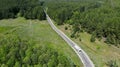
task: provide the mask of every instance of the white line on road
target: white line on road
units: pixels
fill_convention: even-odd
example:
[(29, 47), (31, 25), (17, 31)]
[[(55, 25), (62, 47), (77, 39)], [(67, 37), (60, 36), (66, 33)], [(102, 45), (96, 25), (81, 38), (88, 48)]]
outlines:
[(60, 30), (55, 26), (50, 18), (47, 14), (46, 12), (46, 14), (47, 20), (50, 25), (54, 31), (56, 31), (58, 34), (59, 35), (70, 45), (68, 46), (72, 46), (70, 47), (74, 50), (81, 60), (84, 66), (85, 67), (94, 67), (94, 64), (93, 63), (88, 56), (84, 51), (85, 50), (83, 50), (74, 42), (69, 38)]

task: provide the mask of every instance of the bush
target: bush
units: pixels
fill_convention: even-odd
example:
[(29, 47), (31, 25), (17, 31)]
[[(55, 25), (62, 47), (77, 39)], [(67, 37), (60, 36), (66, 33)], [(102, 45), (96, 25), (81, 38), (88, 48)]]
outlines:
[(95, 37), (92, 35), (90, 40), (91, 42), (95, 42)]
[(115, 62), (117, 61), (110, 60), (109, 62), (108, 60), (107, 66), (112, 67), (118, 67), (117, 63)]
[(79, 37), (79, 41), (82, 41), (81, 37), (80, 39)]
[(73, 34), (71, 34), (70, 37), (73, 38), (76, 36)]
[(65, 26), (65, 30), (68, 30), (68, 28), (69, 27)]

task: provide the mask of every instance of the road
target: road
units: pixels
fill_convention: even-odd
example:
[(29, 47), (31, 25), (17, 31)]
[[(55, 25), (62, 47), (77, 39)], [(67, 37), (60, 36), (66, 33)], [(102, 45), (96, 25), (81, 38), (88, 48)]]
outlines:
[(94, 67), (94, 65), (90, 58), (88, 56), (85, 52), (85, 51), (81, 49), (78, 45), (69, 38), (60, 30), (55, 26), (50, 18), (46, 12), (46, 14), (47, 20), (50, 25), (54, 31), (56, 31), (58, 35), (59, 35), (67, 42), (70, 47), (71, 45), (71, 47), (79, 57), (82, 62), (84, 66), (85, 67)]

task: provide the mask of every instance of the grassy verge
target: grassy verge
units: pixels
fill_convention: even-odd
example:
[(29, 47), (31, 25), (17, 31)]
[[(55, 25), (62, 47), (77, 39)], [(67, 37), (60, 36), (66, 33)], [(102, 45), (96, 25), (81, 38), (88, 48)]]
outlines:
[(19, 30), (16, 30), (18, 35), (24, 38), (24, 37), (26, 38), (27, 36), (31, 38), (28, 39), (32, 40), (36, 41), (36, 42), (38, 46), (41, 45), (46, 45), (51, 46), (59, 52), (60, 52), (64, 53), (67, 57), (71, 58), (74, 63), (80, 67), (84, 67), (83, 66), (78, 57), (68, 44), (58, 35), (57, 36), (56, 32), (53, 31), (47, 22), (48, 21), (42, 21), (34, 20), (30, 21), (32, 20), (26, 20), (23, 18), (19, 18), (15, 19), (8, 19), (0, 20), (0, 28), (4, 26), (5, 27), (13, 27), (12, 29), (10, 28), (6, 30), (5, 29), (4, 32), (1, 30), (1, 34), (5, 34), (3, 33), (6, 31), (8, 32), (17, 27), (19, 27)]
[[(114, 46), (110, 46), (107, 44), (101, 41), (96, 40), (95, 42), (90, 42), (90, 39), (91, 35), (85, 32), (81, 33), (80, 32), (81, 42), (78, 37), (76, 40), (75, 38), (70, 38), (75, 42), (84, 50), (85, 50), (85, 51), (89, 56), (94, 63), (95, 65), (95, 67), (107, 67), (106, 63), (108, 63), (108, 61), (112, 60), (116, 60), (118, 65), (118, 67), (120, 66), (120, 49)], [(62, 25), (57, 27), (60, 29), (66, 34), (70, 37), (71, 33), (71, 29), (69, 27), (68, 30), (65, 30), (65, 27), (69, 25)]]

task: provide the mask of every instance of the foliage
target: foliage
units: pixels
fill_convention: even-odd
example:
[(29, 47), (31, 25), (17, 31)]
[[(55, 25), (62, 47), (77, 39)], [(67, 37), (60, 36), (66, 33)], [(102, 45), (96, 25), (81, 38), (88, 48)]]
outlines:
[(18, 66), (16, 67), (26, 66), (24, 67), (29, 66), (34, 66), (34, 65), (46, 67), (48, 66), (49, 67), (56, 67), (62, 65), (64, 67), (74, 67), (74, 63), (71, 63), (73, 62), (68, 59), (70, 58), (68, 58), (61, 53), (59, 53), (55, 50), (49, 46), (45, 46), (45, 45), (37, 47), (35, 45), (37, 44), (33, 43), (35, 42), (27, 39), (24, 39), (16, 35), (12, 34), (6, 34), (8, 35), (0, 36), (0, 64), (5, 65), (9, 67)]
[[(73, 28), (72, 32), (71, 37), (75, 37), (73, 36), (77, 33), (76, 32), (82, 31), (81, 30), (89, 33), (92, 34), (91, 40), (94, 41), (95, 41), (95, 38), (99, 38), (100, 39), (104, 38), (106, 40), (104, 40), (105, 42), (116, 46), (120, 46), (120, 22), (119, 24), (120, 18), (120, 14), (119, 14), (120, 12), (119, 7), (120, 9), (119, 5), (120, 1), (114, 1), (114, 3), (110, 3), (110, 1), (106, 0), (107, 1), (100, 0), (102, 1), (93, 0), (87, 1), (87, 0), (85, 1), (81, 1), (73, 2), (69, 1), (65, 2), (66, 1), (62, 2), (63, 1), (59, 2), (53, 2), (55, 3), (51, 2), (47, 3), (48, 9), (48, 14), (49, 14), (51, 18), (55, 20), (57, 24), (64, 24), (66, 23), (72, 25)], [(115, 2), (119, 2), (115, 4), (117, 4), (118, 5), (114, 5)], [(95, 32), (94, 33), (94, 34), (91, 33)]]
[(7, 18), (16, 18), (18, 13), (20, 13), (20, 16), (22, 16), (28, 19), (34, 19), (45, 20), (45, 14), (42, 7), (44, 3), (45, 2), (40, 2), (37, 0), (0, 0), (0, 19)]
[[(50, 43), (51, 41), (55, 41), (51, 39), (50, 40), (49, 42), (49, 39), (45, 40), (46, 41), (44, 42), (40, 42), (49, 37), (45, 36), (47, 37), (42, 37), (43, 35), (36, 35), (36, 33), (39, 34), (43, 34), (45, 35), (48, 34), (49, 31), (52, 31), (49, 26), (46, 22), (47, 21), (41, 21), (45, 23), (46, 24), (40, 23), (33, 23), (36, 22), (42, 22), (37, 20), (31, 21), (33, 25), (31, 26), (34, 26), (35, 30), (30, 30), (34, 28), (28, 26), (29, 22), (28, 21), (30, 20), (26, 20), (23, 18), (19, 18), (17, 19), (1, 20), (0, 29), (0, 66), (3, 67), (47, 67), (56, 67), (62, 65), (60, 66), (67, 67), (75, 67), (75, 65), (71, 59), (72, 58), (67, 56), (69, 55), (65, 55), (63, 54), (65, 53), (61, 52), (53, 47), (52, 44), (54, 45), (56, 43)], [(29, 31), (34, 31), (34, 35), (31, 36)], [(40, 29), (40, 31), (49, 30), (46, 32), (39, 32)], [(55, 33), (52, 34), (56, 36), (57, 34)], [(38, 37), (42, 39), (41, 40), (39, 39), (38, 38)], [(64, 44), (64, 40), (62, 43), (63, 44)], [(48, 28), (46, 27), (47, 25), (48, 27)], [(61, 42), (61, 41), (59, 42), (60, 44)], [(12, 21), (11, 23), (9, 22)], [(54, 39), (54, 37), (52, 38)], [(37, 42), (38, 40), (39, 42)], [(50, 36), (51, 38), (51, 35)]]
[(117, 63), (116, 62), (116, 61), (111, 60), (109, 61), (108, 61), (107, 65), (110, 67), (118, 67)]

